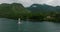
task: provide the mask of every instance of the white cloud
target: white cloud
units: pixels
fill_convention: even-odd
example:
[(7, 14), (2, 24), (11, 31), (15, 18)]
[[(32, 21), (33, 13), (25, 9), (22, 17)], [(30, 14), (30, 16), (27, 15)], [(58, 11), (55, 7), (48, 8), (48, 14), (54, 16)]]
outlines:
[(25, 7), (28, 6), (32, 5), (34, 3), (43, 4), (54, 5), (52, 6), (60, 5), (60, 0), (0, 0), (0, 3), (14, 3), (12, 2), (22, 3)]
[(60, 6), (60, 0), (55, 0), (49, 3), (46, 3), (46, 4), (54, 6)]
[(33, 3), (42, 4), (47, 3), (52, 1), (54, 0), (19, 0), (17, 1), (21, 3), (25, 6), (29, 6), (33, 4)]
[(44, 4), (53, 5), (54, 3), (53, 4), (51, 3), (57, 1), (55, 0), (19, 0), (18, 2), (22, 3), (24, 6), (29, 6), (33, 4), (33, 3), (40, 4)]
[(33, 1), (31, 0), (19, 0), (16, 2), (21, 3), (25, 6), (29, 6), (33, 4)]
[(10, 3), (14, 1), (6, 0), (0, 0), (0, 3)]

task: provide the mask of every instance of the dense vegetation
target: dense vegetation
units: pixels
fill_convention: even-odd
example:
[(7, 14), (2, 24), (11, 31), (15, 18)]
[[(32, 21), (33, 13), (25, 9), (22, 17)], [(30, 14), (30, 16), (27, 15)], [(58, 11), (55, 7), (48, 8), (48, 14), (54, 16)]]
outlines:
[(57, 7), (46, 5), (47, 4), (40, 5), (42, 4), (34, 4), (29, 7), (26, 8), (31, 11), (33, 15), (31, 18), (33, 19), (45, 21), (55, 21), (53, 22), (57, 21), (55, 22), (60, 22), (60, 6), (55, 6)]
[(8, 18), (15, 19), (19, 18), (23, 19), (24, 18), (28, 15), (29, 15), (30, 11), (29, 13), (29, 10), (25, 9), (21, 4), (17, 3), (10, 4), (2, 3), (4, 4), (0, 4), (0, 17)]
[(36, 20), (45, 21), (56, 21), (56, 22), (60, 21), (60, 6), (52, 7), (54, 6), (44, 5), (46, 4), (42, 5), (38, 4), (34, 4), (29, 7), (23, 7), (23, 5), (18, 3), (14, 3), (10, 4), (2, 3), (4, 4), (0, 4), (0, 17), (7, 18), (15, 19), (19, 18), (24, 19)]

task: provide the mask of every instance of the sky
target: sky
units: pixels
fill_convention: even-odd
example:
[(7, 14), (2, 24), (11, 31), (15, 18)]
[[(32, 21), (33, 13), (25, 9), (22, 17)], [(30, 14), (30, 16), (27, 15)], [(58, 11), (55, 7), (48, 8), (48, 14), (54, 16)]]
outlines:
[(18, 3), (22, 3), (24, 7), (27, 7), (35, 3), (38, 4), (45, 4), (55, 6), (60, 6), (60, 0), (0, 0), (0, 3), (11, 3), (15, 2)]

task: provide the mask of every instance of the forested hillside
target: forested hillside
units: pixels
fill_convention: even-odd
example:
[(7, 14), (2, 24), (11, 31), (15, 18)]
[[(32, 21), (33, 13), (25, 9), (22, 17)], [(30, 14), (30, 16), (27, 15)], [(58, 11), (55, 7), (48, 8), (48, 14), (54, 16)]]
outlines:
[(22, 4), (16, 3), (9, 4), (3, 3), (4, 4), (0, 4), (0, 17), (10, 18), (13, 19), (14, 18), (15, 19), (19, 18), (23, 18), (27, 16), (30, 12), (30, 11), (24, 8)]
[(45, 5), (38, 4), (34, 4), (29, 7), (24, 7), (22, 4), (18, 3), (6, 4), (8, 3), (2, 3), (4, 4), (0, 4), (0, 17), (12, 19), (16, 19), (21, 18), (22, 20), (25, 19), (33, 20), (46, 21), (53, 21), (60, 22), (60, 6), (53, 7), (53, 6), (46, 5), (44, 4)]

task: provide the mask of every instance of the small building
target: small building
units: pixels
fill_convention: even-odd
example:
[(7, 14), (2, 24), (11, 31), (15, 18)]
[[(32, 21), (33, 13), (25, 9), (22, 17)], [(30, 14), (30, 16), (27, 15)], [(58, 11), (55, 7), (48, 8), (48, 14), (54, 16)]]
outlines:
[(46, 20), (53, 20), (55, 18), (52, 16), (47, 16), (43, 19)]
[(50, 16), (45, 17), (49, 19), (52, 17)]

